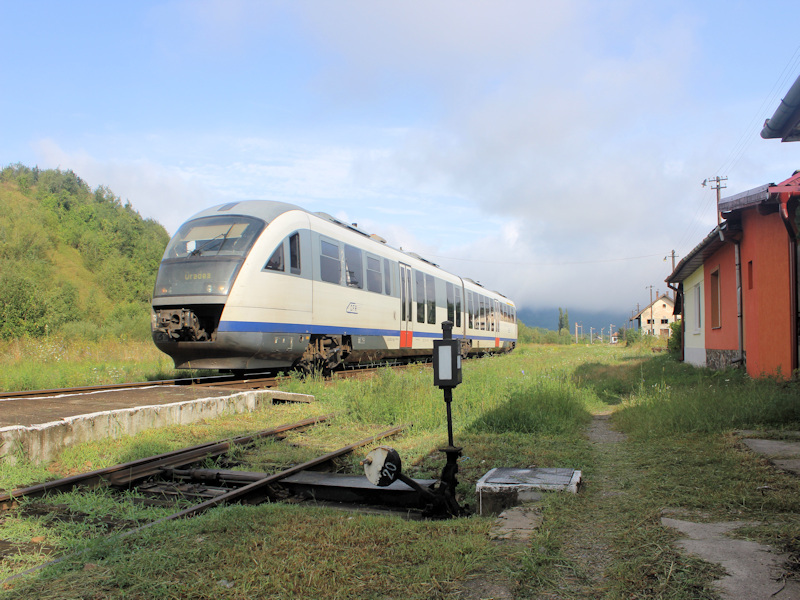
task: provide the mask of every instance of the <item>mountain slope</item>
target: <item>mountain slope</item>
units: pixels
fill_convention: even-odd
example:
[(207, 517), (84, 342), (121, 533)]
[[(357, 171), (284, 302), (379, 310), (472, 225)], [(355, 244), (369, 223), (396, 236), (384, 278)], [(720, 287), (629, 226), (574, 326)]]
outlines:
[(125, 315), (140, 315), (139, 321), (147, 319), (149, 299), (160, 259), (169, 237), (165, 229), (155, 221), (143, 219), (128, 203), (124, 205), (108, 188), (101, 186), (94, 190), (71, 171), (33, 169), (17, 164), (0, 170), (0, 338), (44, 335), (70, 326), (100, 334), (103, 327)]

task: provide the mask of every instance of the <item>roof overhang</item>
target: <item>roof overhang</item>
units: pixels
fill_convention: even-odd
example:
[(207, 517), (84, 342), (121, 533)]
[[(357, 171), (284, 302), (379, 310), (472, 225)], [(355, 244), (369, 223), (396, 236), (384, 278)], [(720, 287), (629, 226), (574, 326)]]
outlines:
[(727, 243), (734, 234), (741, 232), (741, 223), (737, 221), (725, 221), (716, 227), (685, 257), (679, 263), (675, 269), (665, 281), (669, 284), (681, 283), (691, 275), (704, 264), (705, 260), (711, 256)]
[(766, 120), (760, 135), (765, 139), (780, 138), (784, 142), (800, 141), (800, 77), (798, 77), (785, 96), (771, 118)]

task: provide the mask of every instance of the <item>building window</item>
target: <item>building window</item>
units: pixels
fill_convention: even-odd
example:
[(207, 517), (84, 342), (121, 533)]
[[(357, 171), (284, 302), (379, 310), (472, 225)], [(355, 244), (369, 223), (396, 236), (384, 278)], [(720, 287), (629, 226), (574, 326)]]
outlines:
[(710, 274), (710, 291), (711, 325), (712, 328), (721, 328), (721, 309), (720, 276), (719, 269), (718, 269)]
[(695, 316), (694, 323), (696, 332), (702, 330), (702, 289), (700, 284), (694, 285), (694, 306)]
[(667, 318), (662, 318), (661, 320), (661, 324), (669, 324), (669, 319)]

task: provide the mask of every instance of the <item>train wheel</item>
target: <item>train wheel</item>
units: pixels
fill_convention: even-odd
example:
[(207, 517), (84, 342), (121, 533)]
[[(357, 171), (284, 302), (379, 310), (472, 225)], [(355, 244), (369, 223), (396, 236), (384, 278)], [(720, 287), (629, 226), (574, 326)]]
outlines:
[(302, 356), (295, 364), (295, 369), (299, 371), (305, 376), (313, 376), (317, 375), (328, 376), (334, 370), (341, 366), (348, 353), (348, 348), (343, 344), (341, 336), (321, 336), (312, 338), (306, 350)]

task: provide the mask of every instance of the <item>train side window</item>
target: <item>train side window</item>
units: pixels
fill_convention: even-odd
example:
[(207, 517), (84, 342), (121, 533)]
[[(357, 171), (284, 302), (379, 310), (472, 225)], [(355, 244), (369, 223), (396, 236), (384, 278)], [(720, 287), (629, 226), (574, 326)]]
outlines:
[(422, 272), (414, 270), (415, 278), (416, 295), (417, 313), (417, 322), (421, 323), (425, 323), (425, 288), (424, 275)]
[(436, 324), (436, 307), (435, 280), (432, 275), (425, 275), (426, 285), (426, 295), (428, 311), (427, 312), (427, 322), (430, 324)]
[(285, 271), (284, 260), (284, 245), (282, 241), (280, 244), (272, 254), (264, 268), (264, 269), (268, 270), (284, 272)]
[(453, 284), (447, 281), (446, 285), (447, 307), (447, 320), (455, 324), (455, 290)]
[(367, 255), (367, 287), (369, 291), (379, 293), (382, 291), (383, 285), (381, 269), (381, 263), (380, 259)]
[(392, 262), (388, 259), (384, 259), (384, 294), (391, 296), (392, 294)]
[(455, 291), (455, 318), (456, 316), (455, 325), (457, 328), (461, 328), (462, 316), (462, 289), (459, 285)]
[(346, 284), (351, 287), (363, 288), (363, 266), (362, 251), (358, 248), (349, 245), (345, 245), (345, 266)]
[(470, 329), (474, 328), (474, 309), (473, 294), (471, 291), (467, 291), (467, 304), (468, 322), (468, 326)]
[(293, 274), (301, 275), (301, 264), (300, 241), (300, 235), (298, 231), (289, 237), (290, 271)]
[(322, 281), (339, 284), (341, 281), (341, 262), (339, 256), (339, 249), (338, 245), (328, 242), (324, 240), (320, 240), (320, 276)]

